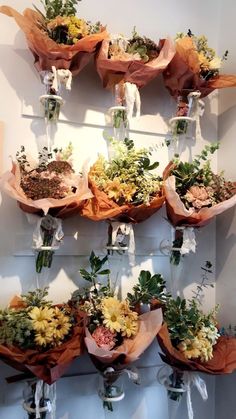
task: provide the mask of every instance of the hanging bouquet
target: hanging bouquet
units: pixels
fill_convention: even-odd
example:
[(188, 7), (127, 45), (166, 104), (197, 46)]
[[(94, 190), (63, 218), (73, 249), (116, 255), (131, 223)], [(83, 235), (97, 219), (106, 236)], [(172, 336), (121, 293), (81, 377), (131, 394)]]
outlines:
[(87, 63), (96, 49), (98, 43), (107, 37), (107, 33), (104, 27), (100, 23), (92, 24), (76, 16), (76, 7), (79, 0), (42, 0), (41, 2), (44, 7), (44, 13), (39, 10), (26, 9), (22, 15), (12, 8), (7, 6), (0, 6), (0, 12), (14, 18), (16, 22), (25, 34), (29, 48), (34, 55), (35, 65), (38, 71), (49, 70), (54, 66), (58, 69), (63, 69), (70, 70), (73, 75), (77, 75)]
[(181, 33), (177, 33), (175, 41), (176, 54), (168, 66), (163, 73), (164, 82), (166, 87), (170, 93), (178, 102), (175, 121), (174, 134), (182, 134), (187, 132), (189, 117), (195, 117), (198, 110), (197, 98), (204, 97), (211, 93), (215, 89), (236, 86), (236, 75), (220, 75), (220, 69), (225, 59), (227, 59), (228, 51), (225, 52), (222, 58), (218, 56), (213, 48), (209, 47), (207, 38), (204, 35), (200, 36), (196, 36), (189, 30), (187, 34)]
[(208, 157), (209, 153), (213, 154), (219, 146), (218, 143), (205, 147), (200, 155), (196, 156), (192, 163), (184, 162), (180, 161), (179, 158), (169, 164), (164, 173), (164, 189), (166, 197), (166, 201), (167, 215), (173, 226), (192, 226), (197, 227), (205, 225), (215, 216), (230, 208), (236, 204), (236, 186), (234, 182), (226, 181), (222, 173), (216, 174), (212, 171)]
[(110, 219), (116, 219), (123, 222), (128, 222), (135, 223), (143, 221), (160, 209), (165, 200), (162, 188), (162, 181), (160, 177), (151, 173), (152, 170), (158, 167), (158, 162), (151, 164), (149, 157), (151, 153), (146, 149), (136, 150), (132, 140), (126, 139), (122, 142), (112, 141), (113, 152), (113, 156), (110, 161), (106, 161), (103, 157), (99, 157), (90, 170), (89, 175), (89, 183), (94, 197), (84, 205), (81, 212), (83, 216), (96, 221)]
[[(173, 368), (173, 372), (169, 378), (169, 397), (173, 400), (178, 400), (183, 393), (177, 391), (184, 386), (184, 371), (197, 371), (209, 374), (221, 374), (230, 373), (234, 371), (236, 367), (235, 357), (236, 351), (236, 339), (224, 336), (220, 336), (216, 317), (217, 307), (206, 314), (203, 311), (198, 298), (200, 292), (196, 292), (193, 298), (187, 301), (178, 297), (175, 299), (169, 298), (163, 310), (164, 323), (158, 334), (157, 339), (162, 350), (161, 359)], [(201, 286), (198, 286), (198, 290), (202, 290)]]
[(3, 188), (8, 195), (17, 200), (20, 207), (24, 212), (41, 216), (37, 220), (37, 224), (33, 239), (33, 245), (35, 249), (39, 251), (36, 262), (36, 271), (40, 273), (43, 266), (47, 267), (51, 266), (54, 250), (58, 247), (63, 235), (61, 224), (61, 219), (69, 217), (79, 213), (84, 200), (91, 197), (92, 194), (88, 187), (87, 176), (85, 172), (83, 174), (76, 172), (73, 168), (72, 157), (72, 148), (70, 144), (64, 151), (56, 149), (50, 154), (46, 147), (39, 153), (37, 162), (29, 158), (26, 153), (24, 146), (16, 155), (16, 162), (13, 163), (11, 172), (7, 172), (2, 178), (2, 182)]
[(187, 34), (182, 33), (178, 33), (175, 40), (176, 54), (166, 69), (163, 74), (165, 85), (173, 97), (177, 99), (178, 95), (182, 95), (186, 98), (189, 93), (193, 91), (201, 91), (201, 97), (205, 97), (215, 89), (227, 87), (231, 87), (236, 85), (236, 76), (232, 75), (221, 75), (220, 71), (223, 61), (227, 59), (228, 51), (225, 52), (222, 58), (217, 56), (215, 50), (208, 46), (208, 40), (204, 35), (197, 37), (189, 30)]
[(4, 309), (0, 311), (0, 358), (12, 367), (31, 375), (35, 376), (47, 383), (51, 384), (57, 380), (65, 371), (74, 359), (81, 354), (82, 349), (83, 327), (80, 316), (77, 311), (72, 308), (67, 304), (63, 304), (55, 306), (46, 299), (48, 293), (47, 289), (42, 290), (38, 289), (23, 296), (13, 298), (8, 308)]
[(35, 10), (30, 9), (26, 9), (22, 15), (12, 8), (8, 6), (0, 6), (0, 12), (14, 18), (16, 22), (25, 34), (28, 46), (34, 57), (34, 63), (36, 68), (40, 74), (41, 80), (45, 87), (45, 93), (39, 97), (43, 108), (46, 121), (51, 122), (57, 122), (59, 117), (61, 106), (65, 103), (61, 96), (61, 91), (64, 86), (67, 90), (71, 90), (72, 75), (76, 75), (87, 65), (95, 51), (99, 43), (108, 36), (106, 30), (99, 22), (92, 24), (76, 16), (76, 7), (79, 0), (40, 0), (44, 8), (44, 12), (35, 7)]
[(218, 310), (218, 306), (214, 307), (211, 311), (205, 313), (202, 308), (202, 302), (204, 295), (204, 291), (208, 286), (213, 287), (213, 283), (209, 282), (208, 275), (211, 271), (212, 264), (207, 261), (203, 268), (203, 273), (201, 282), (193, 293), (193, 297), (188, 300), (179, 297), (175, 298), (168, 296), (162, 306), (164, 322), (157, 336), (158, 342), (162, 351), (160, 355), (163, 361), (167, 364), (160, 368), (158, 375), (159, 382), (165, 386), (167, 390), (169, 398), (169, 409), (171, 409), (171, 416), (178, 409), (179, 403), (184, 392), (186, 392), (188, 418), (193, 419), (193, 412), (191, 398), (191, 386), (195, 385), (204, 400), (208, 398), (205, 381), (196, 373), (201, 372), (213, 375), (224, 374), (233, 372), (236, 367), (235, 357), (236, 353), (236, 339), (220, 336), (216, 315)]
[[(142, 294), (137, 289), (134, 298), (131, 294), (125, 300), (121, 300), (115, 295), (110, 285), (109, 280), (105, 285), (98, 282), (98, 275), (109, 275), (110, 271), (103, 269), (103, 265), (106, 261), (107, 257), (100, 259), (92, 252), (90, 259), (91, 270), (89, 271), (82, 269), (80, 271), (82, 277), (92, 285), (86, 290), (79, 290), (74, 293), (72, 297), (72, 301), (79, 309), (85, 313), (86, 323), (87, 324), (85, 342), (89, 353), (95, 365), (103, 375), (104, 379), (104, 385), (103, 394), (100, 395), (108, 408), (112, 408), (110, 403), (114, 397), (119, 398), (122, 392), (118, 386), (112, 386), (123, 372), (127, 372), (127, 365), (136, 360), (146, 348), (150, 345), (159, 329), (161, 324), (162, 319), (161, 310), (159, 309), (139, 315), (136, 302), (140, 302), (137, 296)], [(162, 295), (162, 277), (157, 275), (151, 278), (151, 274), (146, 281), (142, 288), (142, 292), (146, 297), (145, 303), (147, 300), (147, 294), (154, 286), (154, 290), (158, 295)], [(142, 278), (146, 275), (143, 270)]]
[(98, 73), (103, 83), (103, 87), (111, 88), (120, 83), (124, 83), (124, 95), (120, 94), (120, 104), (127, 107), (128, 118), (132, 117), (134, 105), (136, 103), (137, 116), (139, 116), (140, 110), (140, 99), (138, 89), (144, 86), (153, 79), (165, 69), (173, 57), (175, 51), (172, 42), (168, 39), (160, 40), (159, 44), (146, 37), (141, 37), (134, 28), (132, 38), (128, 39), (122, 36), (117, 36), (113, 37), (109, 40), (104, 40), (96, 58), (96, 65)]

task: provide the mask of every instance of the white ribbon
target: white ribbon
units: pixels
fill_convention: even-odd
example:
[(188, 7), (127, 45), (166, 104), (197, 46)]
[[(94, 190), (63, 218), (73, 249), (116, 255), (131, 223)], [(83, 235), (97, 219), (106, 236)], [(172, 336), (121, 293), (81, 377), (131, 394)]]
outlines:
[(43, 383), (43, 382), (44, 381), (40, 380), (36, 383), (35, 400), (35, 409), (36, 419), (40, 419), (40, 408), (39, 406), (42, 393)]
[[(38, 380), (36, 384), (36, 388), (34, 398), (35, 408), (30, 407), (29, 403), (25, 402), (23, 404), (24, 409), (29, 413), (34, 413), (36, 418), (36, 419), (40, 419), (41, 415), (41, 413), (45, 413), (46, 412), (50, 413), (50, 418), (52, 419), (56, 419), (56, 385), (55, 383), (50, 386), (42, 381), (43, 380)], [(47, 399), (47, 403), (45, 407), (40, 407), (40, 401), (42, 398)], [(51, 397), (51, 400), (49, 400), (49, 397)]]
[(208, 399), (208, 395), (205, 381), (195, 372), (185, 371), (183, 373), (183, 381), (184, 383), (182, 388), (175, 388), (170, 385), (169, 374), (170, 376), (169, 368), (165, 365), (158, 370), (157, 378), (160, 384), (164, 385), (167, 390), (172, 392), (181, 393), (186, 392), (187, 399), (187, 403), (188, 419), (193, 419), (194, 417), (191, 396), (191, 387), (192, 385), (196, 387), (204, 401)]
[(189, 372), (185, 371), (184, 374), (184, 382), (186, 386), (187, 390), (186, 389), (187, 401), (188, 419), (193, 419), (194, 415), (192, 406), (191, 395), (191, 385), (195, 386), (199, 392), (203, 400), (206, 401), (208, 398), (207, 390), (205, 381), (196, 373), (192, 372)]
[(189, 254), (191, 252), (195, 253), (196, 251), (196, 243), (195, 232), (194, 228), (190, 227), (185, 227), (183, 231), (183, 243), (180, 250), (181, 255)]
[(195, 133), (196, 137), (196, 140), (200, 140), (202, 139), (200, 121), (200, 117), (202, 117), (204, 112), (205, 107), (205, 103), (201, 100), (199, 100), (200, 95), (201, 95), (199, 91), (195, 91), (197, 92), (191, 92), (188, 96), (189, 111), (196, 122), (196, 129)]
[(127, 368), (122, 371), (126, 373), (127, 373), (129, 379), (134, 383), (138, 385), (140, 384), (140, 375), (137, 368), (133, 367), (131, 368)]
[(70, 70), (62, 69), (56, 69), (55, 66), (52, 66), (53, 80), (52, 84), (52, 88), (57, 92), (58, 92), (61, 90), (61, 86), (64, 85), (66, 89), (67, 90), (71, 90), (72, 76), (72, 74)]
[(129, 242), (128, 251), (130, 254), (134, 254), (135, 252), (135, 243), (133, 225), (130, 223), (123, 223), (115, 221), (111, 221), (110, 223), (112, 228), (112, 246), (114, 246), (117, 244), (117, 240), (119, 236), (120, 232), (119, 234), (119, 230), (123, 236), (129, 236)]
[(133, 116), (134, 110), (134, 104), (136, 108), (136, 118), (139, 118), (140, 116), (141, 104), (141, 100), (139, 90), (137, 86), (133, 83), (125, 82), (124, 85), (125, 97), (127, 112), (127, 117), (129, 121)]
[[(53, 239), (52, 244), (48, 249), (42, 249), (43, 243), (43, 233), (41, 228), (41, 224), (44, 217), (41, 217), (36, 215), (30, 214), (26, 214), (27, 219), (30, 225), (31, 224), (36, 224), (36, 227), (33, 233), (32, 244), (32, 248), (37, 250), (55, 250), (59, 248), (64, 235), (62, 227), (62, 220), (57, 218), (53, 217), (54, 225), (55, 223), (54, 235)], [(47, 215), (46, 217), (52, 217), (48, 215)]]

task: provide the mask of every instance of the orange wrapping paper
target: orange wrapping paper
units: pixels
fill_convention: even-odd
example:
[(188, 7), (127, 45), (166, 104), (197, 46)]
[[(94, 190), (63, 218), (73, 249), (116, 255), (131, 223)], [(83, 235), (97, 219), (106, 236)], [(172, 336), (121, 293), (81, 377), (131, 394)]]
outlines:
[(85, 343), (89, 354), (96, 358), (97, 361), (103, 365), (105, 364), (107, 366), (114, 363), (123, 365), (131, 363), (137, 360), (140, 356), (147, 348), (151, 344), (161, 327), (163, 317), (162, 316), (162, 309), (158, 309), (150, 312), (145, 313), (139, 316), (139, 330), (136, 336), (132, 338), (125, 338), (123, 342), (120, 346), (113, 350), (105, 350), (99, 347), (98, 347), (87, 328), (86, 331)]
[(198, 227), (203, 226), (209, 223), (214, 217), (232, 207), (236, 204), (236, 182), (235, 185), (235, 195), (229, 199), (215, 205), (211, 207), (205, 207), (197, 211), (193, 208), (187, 209), (181, 200), (175, 189), (175, 176), (167, 176), (170, 172), (171, 168), (174, 168), (173, 163), (170, 163), (164, 172), (164, 190), (166, 198), (166, 208), (168, 217), (173, 225), (174, 226), (193, 226)]
[(23, 211), (30, 213), (35, 213), (41, 215), (49, 213), (54, 216), (61, 218), (68, 218), (68, 217), (79, 213), (80, 209), (83, 204), (83, 201), (93, 196), (88, 186), (87, 177), (85, 173), (79, 181), (79, 186), (78, 191), (74, 194), (62, 199), (46, 198), (38, 200), (32, 200), (27, 197), (24, 192), (20, 185), (21, 179), (19, 165), (14, 163), (13, 164), (11, 172), (7, 172), (3, 175), (1, 179), (1, 183), (5, 192), (14, 199), (18, 201), (19, 205)]
[(126, 222), (137, 223), (141, 222), (147, 219), (161, 208), (165, 200), (163, 190), (161, 190), (161, 194), (151, 200), (150, 205), (143, 204), (136, 206), (131, 204), (127, 204), (120, 206), (107, 196), (105, 192), (99, 190), (94, 181), (89, 178), (89, 185), (91, 190), (93, 194), (93, 198), (89, 199), (83, 206), (81, 211), (81, 215), (92, 220), (97, 221), (105, 220), (110, 219), (116, 219), (122, 222)]
[[(0, 359), (17, 370), (27, 373), (31, 373), (48, 384), (51, 384), (60, 378), (73, 360), (81, 354), (83, 350), (83, 342), (84, 332), (83, 319), (79, 313), (75, 313), (76, 323), (72, 329), (72, 333), (69, 339), (59, 346), (43, 352), (39, 352), (38, 350), (30, 349), (22, 349), (16, 346), (12, 346), (0, 345)], [(26, 306), (21, 298), (22, 297), (14, 296), (9, 305), (11, 309), (20, 310)]]
[(198, 371), (206, 373), (215, 375), (220, 374), (225, 374), (232, 373), (236, 368), (236, 338), (221, 336), (218, 340), (216, 344), (213, 348), (213, 357), (210, 361), (202, 363), (196, 360), (190, 360), (186, 359), (180, 351), (173, 347), (168, 330), (167, 325), (164, 323), (159, 332), (157, 336), (158, 341), (164, 355), (161, 354), (163, 361), (172, 366), (182, 371)]
[(109, 40), (104, 40), (96, 58), (96, 68), (105, 88), (109, 88), (122, 81), (136, 84), (140, 88), (147, 84), (165, 69), (175, 54), (175, 49), (171, 39), (161, 39), (158, 46), (161, 48), (159, 56), (147, 63), (137, 60), (128, 60), (130, 61), (108, 59)]
[(35, 58), (35, 65), (38, 71), (47, 70), (51, 70), (52, 65), (59, 69), (69, 69), (76, 76), (89, 61), (97, 46), (100, 42), (108, 37), (108, 34), (105, 28), (99, 33), (86, 36), (73, 45), (58, 44), (48, 37), (47, 33), (43, 32), (40, 28), (40, 24), (44, 23), (43, 17), (37, 12), (28, 8), (24, 11), (22, 15), (12, 8), (7, 6), (0, 6), (0, 12), (10, 17), (13, 17), (18, 25), (24, 33), (29, 47)]
[(208, 95), (215, 89), (230, 87), (236, 87), (236, 75), (219, 75), (207, 81), (202, 79), (199, 74), (200, 68), (200, 64), (197, 53), (194, 48), (193, 42), (190, 37), (185, 37), (180, 39), (175, 43), (176, 53), (173, 59), (163, 73), (164, 83), (166, 87), (174, 98), (177, 98), (180, 94), (186, 97), (190, 92), (198, 90), (201, 92), (201, 97), (204, 97)]

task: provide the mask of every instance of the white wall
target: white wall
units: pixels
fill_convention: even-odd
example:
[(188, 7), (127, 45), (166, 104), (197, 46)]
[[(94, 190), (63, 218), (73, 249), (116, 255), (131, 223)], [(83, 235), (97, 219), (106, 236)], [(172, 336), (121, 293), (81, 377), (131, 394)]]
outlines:
[[(19, 31), (14, 21), (0, 14), (0, 83), (1, 89), (0, 118), (5, 125), (3, 164), (6, 171), (10, 166), (9, 154), (14, 156), (22, 143), (35, 155), (39, 144), (45, 141), (45, 129), (43, 120), (39, 118), (38, 96), (44, 92), (37, 73), (33, 66), (33, 59), (27, 48), (23, 34)], [(130, 33), (135, 24), (139, 32), (155, 39), (191, 28), (192, 32), (206, 34), (211, 45), (217, 49), (218, 13), (219, 0), (214, 2), (214, 11), (211, 2), (201, 1), (149, 0), (145, 2), (102, 0), (94, 6), (94, 0), (83, 0), (79, 5), (80, 15), (93, 21), (99, 19), (115, 32)], [(73, 82), (72, 92), (65, 95), (67, 101), (63, 113), (63, 118), (55, 135), (55, 144), (62, 144), (71, 140), (83, 159), (89, 157), (94, 161), (98, 151), (106, 153), (106, 143), (103, 136), (104, 126), (104, 112), (112, 103), (111, 93), (103, 90), (92, 64)], [(24, 292), (37, 286), (33, 257), (28, 255), (26, 243), (31, 240), (32, 228), (14, 201), (4, 195), (0, 213), (0, 279), (2, 283), (0, 298), (0, 305), (5, 306), (13, 294)], [(81, 282), (77, 269), (87, 266), (87, 258), (92, 248), (100, 253), (104, 252), (107, 227), (105, 223), (96, 223), (76, 217), (63, 223), (67, 241), (60, 251), (60, 256), (55, 257), (52, 269), (43, 273), (38, 279), (40, 286), (50, 284), (50, 298), (57, 302), (65, 300)], [(118, 272), (123, 294), (135, 283), (140, 268), (164, 274), (170, 289), (171, 283), (171, 273), (168, 258), (160, 255), (158, 247), (161, 240), (170, 237), (170, 228), (163, 218), (164, 210), (135, 228), (136, 243), (139, 241), (139, 252), (136, 258), (136, 266), (130, 268), (127, 257), (112, 257), (109, 263), (115, 277)], [(115, 407), (114, 418), (121, 416), (125, 419), (153, 419), (157, 417), (167, 419), (167, 402), (165, 390), (156, 382), (156, 369), (151, 366), (160, 364), (156, 342), (137, 363), (148, 368), (141, 370), (143, 380), (140, 389), (127, 382), (127, 397)], [(139, 125), (133, 126), (137, 132), (131, 135), (137, 145), (160, 145), (166, 133), (166, 122), (174, 111), (174, 103), (159, 78), (142, 90), (143, 116)], [(57, 419), (92, 419), (96, 414), (98, 418), (109, 417), (110, 413), (104, 413), (96, 393), (96, 380), (94, 375), (63, 379), (58, 382)], [(207, 260), (215, 261), (215, 227), (213, 223), (198, 232), (198, 250), (196, 256), (192, 255), (186, 258), (183, 270), (174, 272), (174, 276), (181, 275), (181, 286), (188, 295), (200, 276), (200, 267)], [(3, 378), (16, 372), (0, 363), (1, 388), (0, 405), (0, 418), (8, 419), (25, 417), (20, 407), (22, 384), (6, 385)], [(197, 152), (208, 142), (215, 141), (217, 134), (217, 94), (213, 93), (206, 101), (206, 111), (202, 121), (203, 141), (192, 146), (192, 153)], [(193, 389), (193, 401), (196, 419), (214, 419), (214, 380), (211, 376), (208, 381), (209, 401), (202, 403)], [(94, 371), (93, 366), (86, 355), (69, 368), (72, 373)], [(161, 162), (161, 168), (165, 167), (170, 153), (166, 148), (159, 148), (153, 156)], [(6, 2), (20, 11), (31, 5), (27, 0), (10, 0)], [(214, 306), (214, 290), (207, 293), (206, 306)], [(186, 418), (185, 404), (182, 403), (178, 419)], [(190, 152), (187, 146), (182, 156), (188, 158)], [(72, 239), (77, 229), (79, 233), (77, 242)], [(149, 256), (153, 249), (156, 256)], [(222, 45), (223, 50), (228, 46)]]
[[(236, 263), (236, 209), (232, 209), (225, 214), (223, 214), (217, 219), (216, 251), (217, 259), (216, 298), (221, 307), (220, 312), (220, 316), (221, 324), (225, 326), (235, 325), (236, 311), (235, 299), (236, 291), (235, 275)], [(226, 89), (219, 94), (219, 119), (218, 123), (219, 131), (219, 138), (221, 146), (218, 156), (218, 163), (220, 171), (224, 169), (226, 177), (235, 180), (236, 176), (235, 158), (236, 156), (235, 135), (236, 129), (236, 100), (235, 89)], [(229, 49), (229, 58), (225, 67), (228, 73), (235, 73), (236, 64), (235, 37), (236, 33), (234, 17), (236, 10), (236, 6), (234, 1), (228, 0), (221, 6), (221, 24), (219, 34), (220, 46), (224, 41), (224, 48), (222, 45), (222, 50), (225, 48)], [(228, 419), (236, 419), (235, 383), (236, 373), (230, 375), (216, 378), (216, 419), (220, 419), (224, 417)]]

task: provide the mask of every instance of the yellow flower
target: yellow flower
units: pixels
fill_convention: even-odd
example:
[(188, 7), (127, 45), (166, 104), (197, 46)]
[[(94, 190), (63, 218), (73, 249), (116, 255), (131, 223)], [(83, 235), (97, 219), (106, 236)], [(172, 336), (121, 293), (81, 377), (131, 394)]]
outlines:
[(220, 69), (220, 68), (222, 64), (222, 59), (219, 57), (214, 57), (209, 63), (209, 69), (216, 70)]
[(105, 160), (103, 156), (99, 156), (99, 157), (92, 167), (91, 168), (89, 172), (89, 175), (93, 178), (99, 177), (103, 177), (104, 176), (105, 168)]
[(46, 346), (51, 343), (52, 343), (53, 339), (53, 331), (51, 327), (49, 326), (44, 330), (42, 330), (35, 334), (35, 338), (34, 339), (36, 344), (40, 346)]
[(104, 190), (107, 194), (110, 199), (115, 199), (113, 200), (118, 201), (121, 197), (122, 196), (121, 183), (118, 177), (115, 177), (112, 181), (110, 180), (108, 181), (106, 186)]
[(120, 305), (120, 303), (116, 298), (110, 297), (103, 299), (101, 306), (102, 312), (104, 318), (103, 322), (104, 324), (110, 331), (115, 332), (113, 331), (120, 332), (124, 321), (124, 317), (122, 315), (122, 311)]
[(34, 330), (39, 331), (44, 331), (48, 326), (48, 321), (49, 323), (54, 313), (53, 309), (48, 307), (34, 307), (29, 313), (29, 317), (31, 318)]
[(128, 202), (132, 201), (133, 197), (133, 196), (137, 190), (137, 187), (133, 184), (132, 183), (128, 184), (122, 183), (121, 186), (121, 191), (124, 198), (126, 202)]
[(62, 340), (69, 332), (71, 327), (70, 318), (62, 313), (61, 312), (62, 315), (55, 320), (51, 322), (53, 337), (58, 340)]
[(205, 71), (209, 70), (209, 62), (205, 55), (203, 55), (205, 54), (201, 52), (197, 54), (199, 55), (198, 56), (201, 69)]
[(88, 35), (88, 27), (85, 20), (77, 18), (78, 17), (72, 16), (70, 18), (70, 22), (68, 26), (68, 33), (71, 38), (75, 38), (75, 42), (79, 41), (77, 40), (79, 39), (87, 35)]
[(124, 318), (124, 322), (122, 326), (122, 336), (127, 336), (128, 338), (137, 334), (138, 330), (138, 322), (137, 320), (133, 320), (131, 317), (127, 316)]

